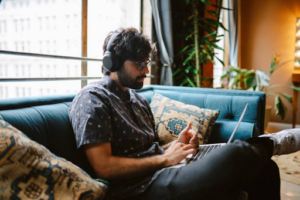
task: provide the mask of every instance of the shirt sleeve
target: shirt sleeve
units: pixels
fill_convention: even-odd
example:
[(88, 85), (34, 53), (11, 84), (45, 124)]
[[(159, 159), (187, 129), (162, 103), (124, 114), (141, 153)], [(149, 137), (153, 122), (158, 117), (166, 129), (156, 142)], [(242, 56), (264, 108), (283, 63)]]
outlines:
[(97, 92), (87, 91), (89, 92), (84, 92), (75, 97), (70, 108), (69, 113), (69, 117), (71, 121), (74, 132), (76, 138), (77, 148), (80, 148), (82, 145), (92, 143), (104, 143), (111, 142), (112, 136), (111, 115), (111, 111), (109, 101), (105, 95)]

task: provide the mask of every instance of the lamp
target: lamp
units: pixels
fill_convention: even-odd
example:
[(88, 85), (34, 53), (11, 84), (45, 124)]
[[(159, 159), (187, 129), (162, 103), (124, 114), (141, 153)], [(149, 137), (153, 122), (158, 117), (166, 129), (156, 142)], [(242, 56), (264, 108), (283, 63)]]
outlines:
[(297, 18), (296, 27), (296, 36), (295, 51), (295, 55), (294, 68), (296, 69), (300, 69), (300, 18)]

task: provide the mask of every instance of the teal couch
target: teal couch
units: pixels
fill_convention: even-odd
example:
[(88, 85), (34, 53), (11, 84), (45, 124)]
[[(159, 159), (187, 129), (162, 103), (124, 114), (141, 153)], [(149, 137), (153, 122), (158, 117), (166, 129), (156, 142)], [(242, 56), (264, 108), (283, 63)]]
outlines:
[[(86, 171), (93, 177), (95, 176), (82, 149), (77, 149), (74, 134), (68, 116), (68, 109), (75, 95), (61, 95), (59, 96), (50, 96), (32, 97), (9, 99), (0, 100), (0, 118), (6, 121), (24, 133), (30, 138), (48, 148), (51, 152), (72, 162)], [(227, 142), (247, 102), (248, 104), (248, 109), (239, 128), (234, 138), (235, 139), (245, 140), (263, 133), (264, 127), (265, 103), (265, 94), (261, 92), (257, 92), (215, 89), (160, 86), (150, 85), (136, 91), (145, 97), (149, 104), (154, 93), (159, 93), (172, 99), (203, 108), (216, 109), (220, 109), (220, 114), (210, 136), (209, 143)]]

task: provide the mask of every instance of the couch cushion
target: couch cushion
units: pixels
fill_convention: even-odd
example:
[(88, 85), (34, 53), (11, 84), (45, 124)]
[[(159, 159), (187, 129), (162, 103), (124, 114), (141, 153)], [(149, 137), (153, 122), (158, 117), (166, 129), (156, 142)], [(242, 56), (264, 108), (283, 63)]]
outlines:
[(71, 163), (62, 158), (56, 156), (43, 146), (31, 140), (22, 133), (4, 121), (0, 119), (0, 175), (3, 179), (0, 179), (0, 185), (2, 186), (1, 195), (5, 199), (88, 199), (103, 199), (107, 189), (107, 185), (103, 183), (93, 180), (87, 173)]
[(172, 100), (159, 94), (155, 93), (150, 106), (152, 110), (154, 116), (156, 128), (161, 143), (165, 144), (177, 139), (181, 131), (187, 126), (188, 122), (192, 122), (192, 129), (197, 133), (200, 140), (198, 144), (204, 144), (208, 143), (208, 139), (215, 121), (218, 117), (219, 113), (217, 110), (203, 109), (196, 106), (189, 105), (178, 101)]

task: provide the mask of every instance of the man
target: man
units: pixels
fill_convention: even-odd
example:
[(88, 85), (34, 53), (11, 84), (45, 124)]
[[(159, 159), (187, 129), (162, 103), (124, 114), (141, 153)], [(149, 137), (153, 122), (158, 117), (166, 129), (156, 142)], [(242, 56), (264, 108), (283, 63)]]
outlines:
[[(194, 154), (199, 143), (199, 139), (194, 131), (190, 130), (190, 123), (179, 135), (177, 140), (164, 146), (159, 145), (152, 113), (147, 101), (131, 89), (142, 89), (144, 79), (149, 72), (148, 66), (150, 55), (156, 50), (149, 39), (134, 28), (129, 28), (110, 33), (103, 45), (104, 55), (103, 62), (105, 75), (101, 81), (92, 83), (81, 90), (74, 99), (69, 111), (70, 118), (76, 138), (78, 148), (84, 148), (88, 159), (94, 171), (97, 178), (108, 180), (109, 184), (108, 199), (231, 199), (242, 191), (251, 199), (280, 199), (280, 182), (278, 169), (275, 163), (270, 159), (273, 154), (291, 153), (300, 149), (300, 130), (295, 129), (287, 133), (283, 132), (258, 138), (251, 138), (247, 142), (237, 141), (212, 152), (200, 160), (180, 168), (171, 168), (190, 154)], [(289, 144), (281, 146), (282, 142), (286, 142)]]

